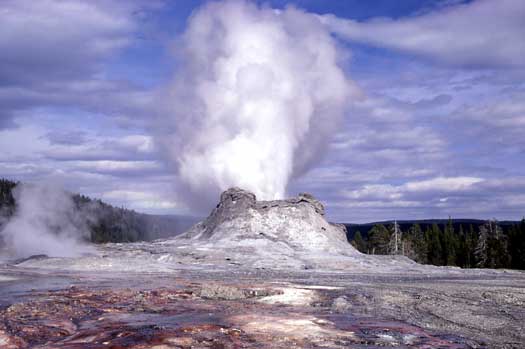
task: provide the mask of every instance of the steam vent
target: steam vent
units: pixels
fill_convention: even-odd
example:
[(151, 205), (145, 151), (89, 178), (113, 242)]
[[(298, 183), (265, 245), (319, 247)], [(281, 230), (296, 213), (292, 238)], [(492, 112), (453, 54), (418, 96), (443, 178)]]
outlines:
[(238, 188), (232, 188), (222, 193), (218, 205), (205, 220), (197, 224), (175, 240), (189, 240), (196, 246), (196, 251), (209, 249), (215, 252), (224, 251), (228, 260), (242, 260), (244, 264), (250, 260), (257, 265), (270, 263), (269, 267), (288, 266), (297, 266), (302, 263), (303, 268), (314, 267), (315, 260), (344, 256), (348, 257), (361, 255), (347, 242), (345, 226), (330, 223), (324, 218), (324, 206), (310, 194), (300, 194), (296, 197), (284, 200), (266, 201), (257, 201), (254, 193)]

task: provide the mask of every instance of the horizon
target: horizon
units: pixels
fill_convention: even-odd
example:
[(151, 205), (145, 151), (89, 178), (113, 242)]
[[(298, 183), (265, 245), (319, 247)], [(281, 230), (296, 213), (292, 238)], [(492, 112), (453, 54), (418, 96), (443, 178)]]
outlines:
[[(205, 217), (216, 202), (218, 189), (236, 183), (266, 195), (293, 196), (301, 192), (311, 193), (325, 205), (329, 221), (362, 224), (393, 220), (445, 219), (456, 216), (519, 222), (525, 215), (525, 48), (522, 35), (525, 12), (519, 0), (489, 1), (410, 0), (399, 3), (382, 0), (366, 2), (287, 1), (283, 0), (218, 2), (200, 1), (170, 2), (132, 1), (125, 4), (76, 0), (65, 3), (50, 0), (41, 2), (7, 0), (0, 15), (0, 51), (7, 53), (0, 61), (0, 176), (23, 182), (56, 183), (70, 191), (143, 213)], [(219, 62), (213, 58), (190, 70), (183, 63), (195, 58), (187, 53), (193, 49), (207, 57), (229, 47), (227, 42), (216, 42), (212, 48), (200, 41), (206, 19), (221, 21), (228, 28), (230, 16), (221, 17), (213, 7), (230, 6), (240, 24), (247, 20), (265, 24), (249, 34), (259, 35), (262, 52), (270, 46), (269, 63), (247, 76), (241, 96), (266, 98), (249, 117), (261, 122), (246, 125), (237, 114), (222, 120), (221, 127), (194, 129), (193, 123), (204, 123), (216, 115), (193, 117), (195, 95), (184, 98), (210, 77), (195, 82), (187, 77)], [(306, 86), (303, 92), (291, 95), (267, 94), (266, 76), (287, 76), (286, 85)], [(325, 61), (298, 77), (318, 51), (311, 51), (306, 34), (321, 38)], [(267, 43), (265, 33), (285, 27), (282, 41)], [(302, 116), (303, 110), (295, 105), (311, 107), (313, 115)], [(227, 141), (246, 134), (254, 137), (236, 142)], [(279, 50), (290, 54), (285, 59), (274, 52)], [(246, 103), (232, 112), (245, 113)], [(334, 94), (317, 93), (322, 87)], [(219, 77), (213, 86), (224, 86)]]
[[(480, 218), (472, 217), (445, 217), (441, 218), (437, 217), (412, 219), (408, 218), (402, 218), (400, 219), (396, 218), (374, 221), (352, 221), (348, 220), (336, 221), (330, 221), (333, 223), (351, 225), (358, 225), (381, 224), (397, 222), (402, 224), (407, 223), (415, 223), (429, 221), (447, 221), (450, 219), (455, 222), (460, 221), (477, 221), (481, 222), (492, 221), (496, 221), (499, 223), (505, 223), (509, 222), (513, 223), (520, 222), (525, 219), (525, 214), (522, 218), (516, 219), (506, 219), (502, 220), (495, 217), (484, 217)], [(117, 207), (127, 210), (132, 210), (139, 214), (153, 215), (171, 217), (177, 218), (176, 217), (192, 219), (196, 221), (205, 219), (207, 215), (192, 215), (191, 212), (187, 214), (165, 213), (151, 213), (140, 211), (124, 206)], [(0, 178), (0, 180), (6, 180), (17, 183), (23, 183), (21, 182), (7, 178)], [(102, 198), (88, 196), (92, 200), (100, 200), (106, 203)], [(71, 192), (74, 196), (75, 194), (87, 196), (87, 195), (77, 192)], [(30, 184), (39, 184), (34, 182)]]

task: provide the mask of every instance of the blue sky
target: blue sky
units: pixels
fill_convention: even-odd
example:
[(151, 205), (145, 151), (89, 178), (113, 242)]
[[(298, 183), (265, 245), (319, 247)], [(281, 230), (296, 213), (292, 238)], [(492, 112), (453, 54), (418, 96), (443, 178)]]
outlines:
[[(322, 159), (305, 174), (292, 180), (288, 187), (288, 193), (311, 192), (325, 202), (330, 218), (337, 221), (360, 222), (379, 220), (459, 217), (519, 219), (525, 215), (525, 42), (523, 35), (525, 7), (520, 0), (430, 1), (260, 1), (258, 5), (281, 9), (290, 4), (317, 15), (348, 57), (342, 64), (346, 75), (359, 87), (363, 97), (348, 108)], [(16, 180), (57, 182), (69, 189), (144, 212), (195, 214), (178, 192), (173, 168), (166, 161), (151, 129), (151, 119), (163, 115), (156, 107), (159, 97), (178, 73), (177, 50), (189, 16), (207, 1), (138, 1), (120, 2), (75, 0), (67, 2), (44, 0), (39, 2), (7, 0), (0, 7), (0, 83), (0, 176)]]

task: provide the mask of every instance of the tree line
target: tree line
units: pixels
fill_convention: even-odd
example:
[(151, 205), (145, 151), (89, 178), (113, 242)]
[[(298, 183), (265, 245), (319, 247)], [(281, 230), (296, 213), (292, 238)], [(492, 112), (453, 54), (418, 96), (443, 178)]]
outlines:
[(436, 223), (427, 226), (424, 232), (419, 224), (415, 223), (405, 231), (401, 231), (397, 223), (386, 226), (382, 224), (375, 224), (365, 237), (358, 230), (350, 243), (361, 252), (369, 254), (396, 254), (403, 255), (419, 263), (443, 266), (457, 266), (465, 268), (500, 268), (525, 269), (525, 219), (518, 223), (512, 225), (504, 232), (496, 220), (489, 220), (476, 227), (472, 223), (466, 226), (459, 224), (459, 230), (455, 228), (452, 219), (441, 226)]

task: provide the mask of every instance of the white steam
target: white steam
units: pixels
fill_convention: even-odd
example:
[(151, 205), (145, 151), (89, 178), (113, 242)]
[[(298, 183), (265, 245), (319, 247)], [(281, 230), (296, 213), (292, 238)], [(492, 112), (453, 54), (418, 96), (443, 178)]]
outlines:
[(242, 1), (227, 1), (207, 4), (196, 12), (189, 20), (188, 27), (178, 45), (181, 66), (169, 98), (168, 109), (160, 121), (161, 144), (178, 173), (178, 181), (190, 203), (213, 202), (219, 192), (233, 185), (252, 191), (261, 199), (272, 199), (284, 197), (289, 179), (301, 174), (319, 160), (348, 103), (357, 92), (340, 67), (341, 53), (334, 40), (316, 16), (291, 7), (281, 11)]
[(88, 253), (92, 249), (82, 240), (89, 237), (89, 232), (86, 225), (87, 220), (84, 214), (78, 210), (72, 199), (71, 194), (50, 185), (40, 186), (36, 185), (18, 184), (13, 193), (17, 206), (14, 216), (10, 218), (0, 232), (0, 237), (9, 257), (20, 258), (43, 254), (53, 257), (73, 257)]

